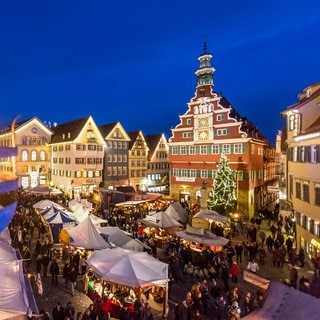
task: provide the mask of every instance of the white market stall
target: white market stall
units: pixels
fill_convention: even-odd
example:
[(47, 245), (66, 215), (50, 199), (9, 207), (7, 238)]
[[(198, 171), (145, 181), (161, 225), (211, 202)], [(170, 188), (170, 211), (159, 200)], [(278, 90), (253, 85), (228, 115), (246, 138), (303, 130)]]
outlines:
[[(166, 314), (168, 301), (168, 264), (162, 262), (145, 252), (138, 252), (124, 249), (118, 247), (118, 248), (95, 251), (93, 255), (88, 259), (86, 260), (88, 267), (104, 282), (100, 286), (97, 292), (101, 297), (109, 295), (106, 283), (111, 283), (135, 289), (139, 291), (143, 292), (143, 289), (152, 288), (160, 288), (163, 294), (162, 307), (163, 314)], [(128, 302), (128, 299), (132, 299), (131, 290), (127, 290), (123, 300)], [(157, 292), (156, 290), (151, 292)]]
[(174, 202), (169, 205), (169, 206), (165, 211), (173, 218), (179, 222), (183, 224), (187, 223), (189, 219), (188, 215), (187, 215), (186, 211), (179, 202)]
[(60, 235), (62, 242), (69, 245), (80, 248), (91, 250), (99, 250), (103, 249), (110, 248), (110, 246), (99, 233), (94, 225), (91, 220), (89, 216), (76, 226), (72, 228), (63, 229)]
[(297, 320), (305, 319), (312, 320), (318, 320), (319, 316), (320, 300), (317, 298), (281, 283), (275, 281), (270, 283), (268, 288), (264, 295), (264, 302), (262, 307), (257, 309), (248, 315), (240, 319), (247, 320), (280, 320), (284, 319)]
[(59, 243), (60, 239), (60, 233), (63, 228), (73, 227), (76, 223), (76, 221), (69, 216), (68, 213), (56, 207), (53, 206), (41, 212), (42, 215), (45, 220), (49, 225), (51, 230), (52, 236), (54, 243)]
[(48, 199), (44, 199), (39, 201), (33, 205), (33, 208), (41, 210), (47, 209), (48, 208), (54, 206), (60, 209), (64, 209), (63, 206), (62, 206), (55, 202)]
[(0, 241), (0, 273), (3, 277), (0, 294), (0, 319), (2, 320), (6, 319), (23, 320), (27, 319), (33, 313), (38, 313), (37, 309), (32, 310), (32, 308), (27, 290), (26, 279), (23, 273), (23, 261), (18, 259), (17, 256), (16, 250), (4, 242)]
[(108, 227), (97, 227), (98, 232), (102, 235), (106, 237), (108, 242), (116, 247), (119, 247), (133, 251), (138, 251), (142, 252), (146, 250), (151, 250), (151, 248), (141, 241), (135, 238), (133, 238), (125, 232), (118, 227), (106, 226)]

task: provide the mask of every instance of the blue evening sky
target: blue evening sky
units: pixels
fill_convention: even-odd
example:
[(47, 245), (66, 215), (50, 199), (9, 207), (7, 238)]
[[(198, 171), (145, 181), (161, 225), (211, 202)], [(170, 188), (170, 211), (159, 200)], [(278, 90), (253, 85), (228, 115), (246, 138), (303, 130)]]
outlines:
[(242, 117), (248, 117), (274, 145), (276, 132), (285, 125), (279, 113), (297, 101), (297, 96), (305, 87), (320, 81), (320, 2), (316, 0), (303, 1), (291, 0), (262, 1), (258, 0), (151, 1), (65, 0), (12, 0), (1, 1), (0, 10), (1, 45), (0, 54), (0, 125), (9, 124), (17, 115), (21, 121), (35, 116), (44, 121), (61, 123), (91, 115), (98, 125), (120, 121), (127, 132), (141, 129), (144, 134), (166, 133), (167, 139), (171, 134), (170, 129), (179, 123), (179, 115), (187, 111), (187, 103), (194, 95), (196, 84), (195, 70), (199, 67), (197, 58), (202, 52), (204, 38), (207, 34), (208, 49), (213, 55), (212, 64), (216, 69), (214, 77), (215, 89), (226, 97)]

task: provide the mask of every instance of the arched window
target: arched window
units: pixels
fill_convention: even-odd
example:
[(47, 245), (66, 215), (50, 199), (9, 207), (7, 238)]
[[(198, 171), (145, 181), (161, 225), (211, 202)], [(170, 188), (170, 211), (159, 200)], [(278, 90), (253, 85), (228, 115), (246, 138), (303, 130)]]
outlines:
[(27, 136), (23, 136), (21, 139), (21, 144), (23, 145), (27, 145)]
[(22, 161), (28, 161), (28, 152), (25, 150), (23, 150), (21, 154)]
[(32, 161), (36, 161), (37, 159), (37, 152), (36, 151), (32, 151), (31, 154), (31, 159)]
[(45, 161), (46, 159), (46, 155), (45, 151), (40, 151), (40, 161)]

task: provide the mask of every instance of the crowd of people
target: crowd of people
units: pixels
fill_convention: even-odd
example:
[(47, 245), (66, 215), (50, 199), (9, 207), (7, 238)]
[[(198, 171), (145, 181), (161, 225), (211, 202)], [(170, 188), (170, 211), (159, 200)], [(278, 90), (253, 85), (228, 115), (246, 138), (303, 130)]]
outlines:
[[(274, 268), (283, 268), (285, 263), (290, 264), (290, 274), (289, 279), (284, 279), (285, 284), (320, 298), (320, 290), (319, 277), (315, 277), (311, 280), (305, 277), (299, 277), (296, 267), (304, 268), (306, 258), (303, 248), (297, 253), (294, 244), (293, 230), (289, 220), (279, 215), (277, 220), (268, 219), (269, 230), (263, 232), (254, 221), (247, 224), (246, 232), (243, 236), (243, 240), (231, 241), (225, 246), (222, 251), (216, 252), (205, 246), (200, 246), (201, 254), (194, 255), (188, 243), (174, 236), (168, 237), (162, 251), (169, 266), (170, 286), (183, 281), (188, 277), (194, 282), (183, 301), (178, 301), (175, 308), (176, 320), (186, 320), (206, 318), (213, 319), (238, 319), (260, 307), (263, 301), (263, 290), (240, 292), (239, 281), (241, 269), (245, 268), (250, 272), (259, 274), (260, 266), (270, 262)], [(81, 257), (78, 250), (71, 253), (64, 253), (58, 258), (59, 254), (55, 251), (48, 227), (36, 212), (32, 205), (48, 196), (26, 193), (20, 189), (18, 196), (18, 204), (15, 216), (9, 225), (9, 230), (13, 246), (19, 249), (24, 262), (24, 269), (25, 273), (34, 272), (44, 277), (51, 276), (51, 283), (54, 288), (59, 285), (59, 274), (63, 277), (65, 286), (70, 290), (70, 295), (74, 296), (77, 289), (77, 282), (82, 281), (86, 270), (85, 257)], [(58, 303), (49, 315), (54, 320), (103, 320), (107, 315), (99, 310), (98, 306), (94, 303), (83, 312), (69, 311), (73, 307), (68, 303), (65, 307)], [(156, 247), (153, 234), (149, 236), (139, 229), (138, 219), (129, 222), (120, 210), (109, 214), (106, 220), (107, 225), (116, 226), (132, 233), (133, 237), (138, 237), (152, 247)], [(140, 310), (134, 320), (152, 320), (149, 302), (141, 303)], [(121, 320), (129, 320), (127, 306), (123, 304), (119, 316)], [(68, 199), (60, 196), (59, 202), (67, 206)], [(48, 315), (48, 310), (41, 310), (41, 316), (45, 319)], [(152, 254), (157, 255), (157, 250), (152, 250)], [(62, 268), (60, 259), (64, 262)]]
[(239, 288), (240, 269), (259, 275), (261, 267), (268, 263), (270, 268), (288, 268), (289, 272), (288, 278), (282, 280), (284, 284), (319, 298), (320, 294), (320, 282), (316, 272), (312, 280), (303, 275), (299, 277), (299, 271), (305, 267), (306, 259), (305, 254), (302, 248), (297, 252), (295, 246), (291, 222), (285, 217), (279, 215), (277, 220), (266, 220), (267, 229), (262, 229), (253, 221), (247, 225), (247, 229), (241, 240), (230, 241), (220, 252), (215, 253), (203, 246), (201, 255), (191, 263), (183, 243), (173, 246), (177, 250), (169, 257), (169, 264), (172, 275), (172, 283), (184, 281), (186, 274), (194, 280), (194, 284), (183, 301), (176, 303), (176, 320), (185, 320), (205, 318), (224, 320), (239, 319), (263, 305), (263, 290), (259, 289), (255, 291), (249, 290), (242, 292)]
[[(15, 214), (8, 227), (11, 239), (11, 244), (19, 251), (24, 262), (24, 273), (34, 274), (37, 293), (41, 296), (44, 291), (42, 285), (41, 279), (51, 277), (51, 286), (61, 290), (64, 287), (73, 298), (78, 290), (88, 294), (88, 288), (85, 284), (85, 280), (88, 273), (86, 262), (86, 251), (72, 250), (67, 246), (63, 246), (62, 249), (54, 246), (53, 241), (49, 227), (41, 217), (34, 207), (35, 202), (36, 203), (49, 197), (45, 195), (28, 193), (19, 189), (18, 196), (18, 202)], [(43, 309), (39, 310), (39, 318), (46, 320), (108, 320), (111, 316), (108, 310), (103, 309), (103, 299), (96, 299), (82, 312), (76, 311), (70, 300), (65, 306), (59, 300), (51, 311)], [(152, 320), (153, 317), (149, 302), (139, 298), (139, 305), (135, 304), (134, 320)], [(111, 214), (106, 222), (107, 225), (117, 225), (123, 229), (126, 228), (127, 224), (122, 213), (118, 212), (117, 214)], [(127, 316), (128, 305), (124, 303), (121, 307), (118, 317), (123, 320), (132, 319), (132, 312), (129, 318)], [(62, 196), (58, 199), (52, 197), (49, 199), (62, 203), (67, 207), (68, 200)]]

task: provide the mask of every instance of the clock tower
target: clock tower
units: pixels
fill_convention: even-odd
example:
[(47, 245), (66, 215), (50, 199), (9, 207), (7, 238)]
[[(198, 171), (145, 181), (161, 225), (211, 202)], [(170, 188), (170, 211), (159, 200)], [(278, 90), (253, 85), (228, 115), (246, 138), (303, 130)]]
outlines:
[[(204, 181), (208, 187), (215, 183), (215, 174), (219, 166), (221, 155), (224, 154), (229, 161), (231, 170), (237, 171), (237, 194), (239, 199), (238, 208), (245, 211), (249, 216), (253, 215), (256, 209), (261, 207), (261, 203), (265, 202), (263, 198), (264, 191), (263, 179), (256, 173), (263, 172), (265, 167), (264, 160), (264, 150), (267, 146), (267, 142), (263, 136), (257, 129), (252, 122), (242, 117), (222, 94), (214, 91), (214, 78), (215, 69), (211, 64), (212, 54), (208, 52), (205, 39), (202, 53), (198, 56), (199, 66), (195, 72), (196, 78), (196, 89), (193, 96), (187, 104), (188, 108), (185, 112), (179, 115), (179, 123), (172, 129), (172, 135), (168, 141), (169, 148), (170, 182), (170, 197), (191, 203), (197, 203), (201, 206), (203, 198), (208, 199), (210, 188), (206, 189), (205, 198), (201, 187)], [(252, 181), (248, 179), (252, 177), (257, 177)]]
[(199, 97), (208, 96), (209, 93), (213, 91), (214, 84), (213, 81), (213, 75), (215, 71), (215, 68), (211, 66), (211, 64), (212, 54), (208, 52), (207, 47), (207, 43), (205, 40), (203, 48), (203, 53), (198, 57), (199, 63), (200, 61), (200, 66), (196, 71), (195, 73), (197, 77), (197, 86), (196, 95)]

